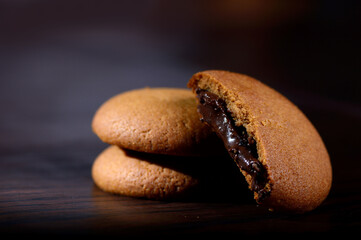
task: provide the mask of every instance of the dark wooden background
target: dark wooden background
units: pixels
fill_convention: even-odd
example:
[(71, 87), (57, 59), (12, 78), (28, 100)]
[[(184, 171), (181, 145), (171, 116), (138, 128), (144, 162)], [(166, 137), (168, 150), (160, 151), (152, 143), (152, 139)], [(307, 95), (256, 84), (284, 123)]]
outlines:
[[(361, 161), (360, 157), (361, 89), (360, 4), (356, 1), (231, 1), (97, 1), (29, 1), (0, 1), (0, 236), (26, 236), (63, 237), (97, 235), (102, 236), (150, 236), (162, 235), (173, 236), (235, 233), (239, 236), (279, 233), (300, 236), (317, 233), (334, 235), (359, 232), (361, 225)], [(153, 201), (112, 195), (102, 192), (93, 184), (90, 174), (91, 165), (95, 158), (106, 146), (91, 131), (90, 125), (93, 114), (100, 104), (115, 94), (128, 90), (147, 86), (184, 87), (192, 74), (205, 69), (223, 69), (249, 74), (277, 89), (297, 104), (317, 127), (327, 146), (333, 165), (334, 181), (329, 197), (318, 209), (304, 215), (291, 215), (269, 212), (248, 199), (217, 198), (217, 192), (210, 192), (207, 199), (169, 202)]]

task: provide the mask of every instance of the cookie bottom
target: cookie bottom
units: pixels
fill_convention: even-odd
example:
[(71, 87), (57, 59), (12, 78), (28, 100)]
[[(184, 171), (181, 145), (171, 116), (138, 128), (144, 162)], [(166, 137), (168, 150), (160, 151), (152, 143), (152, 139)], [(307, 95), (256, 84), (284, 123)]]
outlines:
[(180, 200), (188, 199), (210, 201), (246, 201), (251, 198), (244, 182), (239, 176), (239, 172), (235, 171), (232, 159), (225, 155), (221, 157), (217, 156), (213, 158), (209, 157), (179, 157), (175, 156), (151, 154), (126, 150), (114, 145), (111, 145), (98, 155), (93, 164), (92, 169), (92, 177), (95, 184), (102, 190), (106, 192), (132, 197), (160, 200)]
[(107, 192), (134, 197), (142, 197), (152, 199), (166, 199), (184, 195), (190, 190), (196, 188), (199, 184), (198, 179), (190, 175), (177, 170), (175, 166), (172, 168), (164, 165), (160, 165), (152, 160), (153, 156), (146, 157), (147, 155), (127, 151), (113, 145), (104, 150), (96, 159), (92, 168), (92, 176), (95, 183), (99, 188)]

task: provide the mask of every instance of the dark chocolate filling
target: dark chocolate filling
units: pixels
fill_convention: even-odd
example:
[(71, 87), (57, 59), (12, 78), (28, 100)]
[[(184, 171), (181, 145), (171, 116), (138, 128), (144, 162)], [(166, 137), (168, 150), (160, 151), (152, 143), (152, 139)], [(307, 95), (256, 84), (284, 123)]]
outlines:
[(198, 110), (201, 116), (202, 121), (207, 123), (222, 140), (229, 154), (240, 169), (248, 173), (252, 178), (252, 182), (250, 185), (251, 190), (258, 193), (258, 201), (261, 202), (270, 192), (264, 188), (267, 182), (267, 171), (258, 159), (258, 156), (256, 142), (251, 136), (250, 138), (244, 126), (235, 126), (235, 122), (232, 118), (231, 113), (227, 110), (227, 106), (224, 100), (218, 97), (217, 95), (205, 90), (197, 88), (196, 92), (199, 100)]

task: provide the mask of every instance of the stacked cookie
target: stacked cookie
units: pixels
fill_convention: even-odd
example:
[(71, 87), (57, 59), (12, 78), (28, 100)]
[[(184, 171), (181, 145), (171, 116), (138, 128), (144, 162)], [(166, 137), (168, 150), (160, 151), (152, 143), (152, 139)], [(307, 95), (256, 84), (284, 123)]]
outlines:
[(145, 88), (125, 92), (113, 97), (101, 105), (93, 118), (92, 127), (97, 136), (106, 143), (111, 145), (96, 158), (92, 168), (92, 177), (97, 186), (104, 191), (134, 197), (142, 197), (152, 199), (166, 199), (186, 196), (199, 190), (201, 179), (217, 167), (213, 158), (223, 152), (222, 144), (210, 130), (208, 126), (201, 122), (198, 115), (196, 97), (189, 89), (163, 88)]
[[(271, 209), (295, 212), (304, 212), (312, 210), (318, 206), (326, 199), (332, 185), (332, 168), (327, 150), (317, 130), (297, 106), (275, 90), (255, 79), (245, 75), (226, 71), (213, 71), (196, 72), (187, 84), (193, 90), (162, 88), (148, 88), (130, 91), (111, 98), (99, 108), (93, 119), (93, 131), (105, 142), (111, 144), (94, 162), (92, 173), (94, 181), (104, 191), (131, 196), (155, 199), (164, 199), (202, 192), (198, 188), (205, 182), (213, 197), (231, 193), (245, 198), (242, 185), (244, 181), (257, 202)], [(244, 176), (245, 181), (238, 180), (238, 176)]]

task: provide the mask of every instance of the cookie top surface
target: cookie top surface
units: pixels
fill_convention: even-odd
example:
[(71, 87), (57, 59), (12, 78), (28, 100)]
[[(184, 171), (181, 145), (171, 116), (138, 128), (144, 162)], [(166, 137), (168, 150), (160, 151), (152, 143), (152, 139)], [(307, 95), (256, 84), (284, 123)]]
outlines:
[[(198, 179), (184, 172), (149, 161), (145, 155), (137, 155), (113, 145), (108, 147), (101, 153), (97, 157), (92, 166), (92, 178), (97, 186), (104, 191), (117, 194), (133, 197), (139, 197), (151, 199), (166, 199), (184, 196), (199, 184)], [(175, 161), (175, 166), (178, 164)]]
[[(190, 80), (188, 85), (194, 92), (199, 88), (216, 95), (224, 101), (234, 123), (236, 127), (244, 126), (248, 134), (256, 143), (258, 159), (267, 173), (267, 182), (265, 186), (270, 195), (260, 202), (272, 208), (298, 212), (309, 211), (318, 206), (327, 196), (330, 190), (332, 181), (332, 169), (328, 153), (324, 144), (316, 129), (300, 109), (278, 92), (255, 79), (245, 75), (224, 71), (213, 70), (196, 73)], [(249, 174), (241, 169), (250, 185), (253, 179)], [(258, 200), (259, 194), (255, 192), (255, 199)]]
[(110, 144), (137, 151), (161, 154), (193, 156), (211, 153), (209, 146), (213, 144), (219, 144), (218, 140), (208, 127), (201, 123), (197, 113), (197, 105), (195, 96), (189, 89), (167, 88), (143, 88), (122, 93), (111, 98), (102, 105), (96, 112), (92, 122), (92, 127), (97, 136), (103, 141)]

